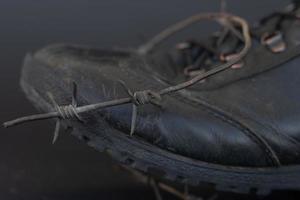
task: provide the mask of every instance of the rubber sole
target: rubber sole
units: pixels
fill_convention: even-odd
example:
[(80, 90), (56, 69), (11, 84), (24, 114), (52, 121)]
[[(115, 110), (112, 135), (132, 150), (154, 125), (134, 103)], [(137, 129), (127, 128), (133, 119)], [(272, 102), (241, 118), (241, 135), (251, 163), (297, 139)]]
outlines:
[[(198, 186), (204, 184), (210, 184), (214, 186), (217, 191), (226, 191), (245, 194), (252, 192), (261, 195), (265, 195), (269, 193), (273, 190), (300, 190), (300, 166), (284, 166), (276, 168), (257, 168), (235, 167), (225, 166), (203, 162), (178, 155), (164, 150), (145, 142), (137, 137), (131, 137), (109, 126), (105, 120), (98, 119), (91, 127), (88, 122), (84, 124), (71, 120), (65, 121), (64, 125), (68, 127), (72, 127), (72, 134), (92, 147), (101, 152), (107, 152), (116, 160), (120, 163), (154, 176), (164, 179), (194, 186)], [(24, 78), (26, 73), (26, 68), (30, 66), (51, 68), (40, 62), (35, 62), (31, 56), (25, 58), (25, 63), (21, 80), (21, 86), (29, 100), (38, 108), (45, 110), (49, 110), (52, 106), (35, 91), (34, 87), (29, 84)], [(57, 85), (64, 85), (63, 80), (57, 80), (62, 82)], [(59, 89), (64, 89), (68, 86)]]

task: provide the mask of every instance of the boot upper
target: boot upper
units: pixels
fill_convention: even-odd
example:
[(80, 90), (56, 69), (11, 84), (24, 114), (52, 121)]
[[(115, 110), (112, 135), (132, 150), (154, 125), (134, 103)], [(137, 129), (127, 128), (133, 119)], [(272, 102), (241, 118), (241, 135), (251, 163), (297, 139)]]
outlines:
[[(300, 52), (300, 19), (286, 19), (281, 25), (280, 31), (286, 46), (284, 51), (275, 53), (267, 46), (254, 39), (254, 45), (248, 54), (243, 60), (243, 67), (236, 69), (230, 69), (209, 78), (202, 83), (169, 95), (164, 96), (160, 106), (150, 105), (139, 106), (136, 126), (134, 136), (151, 144), (183, 156), (211, 163), (231, 166), (258, 167), (300, 164), (300, 94), (299, 90), (300, 82), (299, 74)], [(157, 91), (174, 84), (183, 79), (176, 77), (179, 71), (172, 71), (173, 62), (163, 61), (152, 55), (142, 56), (128, 50), (102, 50), (70, 45), (54, 45), (40, 50), (26, 60), (37, 62), (44, 68), (24, 64), (23, 79), (34, 87), (37, 92), (46, 99), (45, 91), (51, 91), (59, 102), (63, 104), (69, 101), (69, 92), (66, 88), (70, 82), (75, 81), (78, 85), (79, 104), (85, 104), (111, 100), (129, 96), (119, 82), (124, 82), (131, 91), (139, 91), (147, 89)], [(127, 104), (103, 109), (91, 114), (108, 122), (113, 128), (129, 134), (131, 126), (132, 104)], [(263, 34), (278, 31), (274, 26), (275, 22), (268, 20), (267, 24), (258, 29), (253, 29), (253, 35), (260, 39)], [(58, 84), (56, 79), (61, 79), (62, 83)]]

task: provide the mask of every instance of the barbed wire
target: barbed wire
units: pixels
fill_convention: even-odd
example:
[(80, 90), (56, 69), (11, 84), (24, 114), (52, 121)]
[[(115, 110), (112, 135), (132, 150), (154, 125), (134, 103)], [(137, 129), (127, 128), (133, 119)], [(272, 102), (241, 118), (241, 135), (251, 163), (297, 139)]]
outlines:
[(179, 22), (174, 25), (169, 27), (157, 35), (148, 42), (137, 49), (137, 54), (147, 54), (165, 40), (177, 32), (197, 22), (204, 20), (213, 20), (224, 26), (229, 30), (235, 30), (233, 33), (236, 34), (236, 29), (233, 29), (234, 26), (239, 26), (241, 30), (241, 37), (243, 37), (244, 45), (242, 49), (237, 55), (227, 62), (213, 68), (206, 72), (199, 74), (187, 81), (173, 86), (167, 87), (159, 91), (147, 90), (137, 91), (133, 92), (127, 88), (125, 82), (120, 82), (123, 86), (129, 96), (129, 97), (122, 98), (98, 103), (81, 106), (77, 106), (77, 87), (75, 83), (73, 83), (72, 103), (68, 105), (60, 106), (56, 103), (50, 92), (48, 95), (56, 111), (40, 114), (36, 114), (18, 118), (4, 123), (4, 127), (10, 127), (27, 122), (55, 118), (57, 119), (53, 139), (53, 144), (56, 140), (60, 129), (61, 120), (75, 118), (80, 121), (82, 121), (80, 114), (109, 107), (132, 103), (133, 107), (132, 114), (130, 135), (134, 135), (137, 115), (137, 107), (143, 105), (148, 104), (159, 105), (159, 102), (163, 100), (163, 96), (192, 86), (204, 79), (208, 78), (229, 68), (245, 57), (251, 46), (251, 38), (247, 21), (237, 16), (223, 12), (218, 13), (208, 13), (198, 14)]

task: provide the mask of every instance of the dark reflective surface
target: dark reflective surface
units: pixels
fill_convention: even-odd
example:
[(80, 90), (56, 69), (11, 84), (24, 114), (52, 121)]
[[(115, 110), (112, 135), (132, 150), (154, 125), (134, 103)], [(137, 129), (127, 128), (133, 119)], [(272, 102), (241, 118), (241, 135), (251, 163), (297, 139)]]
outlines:
[[(203, 11), (215, 11), (219, 9), (219, 1), (189, 0), (108, 0), (74, 0), (70, 1), (62, 0), (41, 1), (37, 0), (0, 0), (0, 89), (1, 93), (0, 106), (0, 122), (22, 115), (37, 112), (25, 98), (18, 84), (22, 61), (25, 54), (51, 43), (78, 43), (97, 47), (124, 46), (134, 47), (153, 35), (166, 26), (192, 14)], [(0, 199), (40, 199), (47, 200), (70, 199), (154, 199), (153, 193), (145, 186), (139, 184), (129, 175), (115, 167), (109, 157), (86, 146), (67, 134), (61, 134), (59, 140), (55, 145), (51, 145), (51, 139), (54, 126), (48, 122), (37, 122), (20, 126), (9, 129), (0, 128)], [(276, 8), (282, 7), (286, 1), (282, 0), (241, 1), (233, 0), (228, 0), (229, 10), (252, 21)], [(281, 198), (297, 199), (297, 193), (286, 192), (274, 194), (267, 199)], [(247, 197), (234, 196), (227, 194), (220, 194), (219, 199), (242, 199)], [(210, 27), (205, 22), (205, 26), (199, 26), (197, 30), (203, 34), (208, 32)]]

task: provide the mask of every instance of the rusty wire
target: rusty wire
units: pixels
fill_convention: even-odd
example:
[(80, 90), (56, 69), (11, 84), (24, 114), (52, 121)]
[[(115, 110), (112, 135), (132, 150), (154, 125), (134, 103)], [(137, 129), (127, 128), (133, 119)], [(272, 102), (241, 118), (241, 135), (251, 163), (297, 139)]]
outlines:
[[(243, 49), (233, 58), (227, 62), (216, 67), (204, 73), (199, 74), (187, 81), (173, 86), (168, 87), (158, 91), (146, 90), (138, 91), (134, 92), (128, 91), (129, 97), (122, 98), (98, 103), (81, 106), (77, 106), (77, 104), (71, 104), (69, 106), (58, 106), (55, 102), (54, 106), (56, 110), (54, 111), (42, 114), (37, 114), (23, 117), (3, 123), (4, 127), (9, 127), (31, 121), (41, 120), (53, 118), (57, 119), (55, 134), (53, 142), (56, 140), (61, 120), (76, 117), (74, 118), (80, 119), (80, 114), (104, 108), (120, 105), (132, 103), (133, 107), (131, 129), (130, 134), (133, 134), (136, 122), (137, 106), (147, 104), (151, 104), (156, 105), (157, 101), (162, 99), (162, 96), (190, 87), (194, 85), (202, 80), (221, 72), (231, 67), (232, 65), (237, 63), (244, 58), (251, 46), (251, 40), (248, 23), (240, 17), (229, 14), (227, 13), (222, 12), (218, 13), (210, 13), (198, 14), (179, 22), (163, 31), (157, 35), (147, 43), (136, 50), (140, 54), (145, 54), (151, 51), (163, 41), (165, 40), (175, 33), (199, 21), (206, 20), (213, 20), (218, 22), (230, 30), (233, 24), (241, 28), (244, 44)], [(76, 96), (76, 89), (74, 89), (73, 96), (73, 103), (75, 102)]]
[(183, 200), (187, 200), (189, 195), (186, 191), (182, 192), (171, 186), (161, 182), (157, 180), (150, 176), (146, 176), (140, 172), (138, 172), (138, 171), (125, 166), (123, 166), (123, 168), (129, 171), (136, 179), (142, 183), (150, 185), (153, 189), (157, 200), (162, 199), (162, 195), (160, 191), (161, 190), (169, 193), (178, 198)]
[[(157, 200), (161, 200), (163, 199), (162, 192), (164, 192), (168, 193), (172, 195), (178, 199), (185, 200), (204, 200), (204, 198), (197, 196), (193, 195), (190, 193), (188, 184), (185, 183), (184, 186), (183, 191), (180, 190), (168, 184), (158, 180), (153, 177), (133, 169), (126, 166), (122, 166), (124, 169), (129, 171), (136, 179), (138, 181), (144, 184), (150, 185), (152, 188), (154, 192), (156, 199)], [(205, 200), (215, 200), (218, 198), (218, 194), (214, 193)]]

